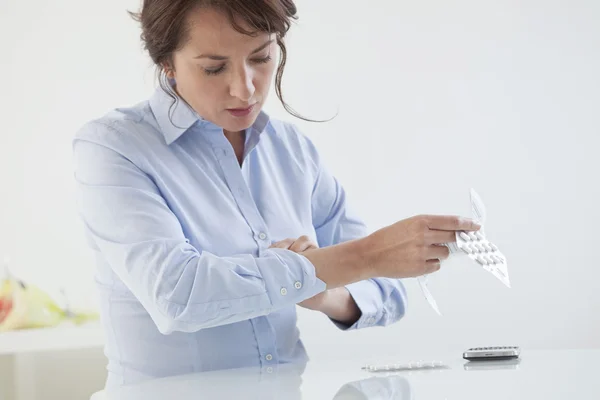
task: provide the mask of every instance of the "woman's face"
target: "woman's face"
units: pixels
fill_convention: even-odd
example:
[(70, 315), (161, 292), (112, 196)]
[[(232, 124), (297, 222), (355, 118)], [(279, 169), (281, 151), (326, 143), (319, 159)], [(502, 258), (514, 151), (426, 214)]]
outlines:
[(173, 70), (168, 71), (167, 76), (175, 79), (177, 92), (200, 116), (230, 132), (238, 132), (251, 126), (254, 122), (267, 98), (275, 68), (277, 46), (274, 34), (262, 33), (254, 37), (237, 32), (231, 24), (227, 16), (208, 8), (202, 8), (192, 12), (189, 18), (189, 39), (181, 49), (173, 54)]

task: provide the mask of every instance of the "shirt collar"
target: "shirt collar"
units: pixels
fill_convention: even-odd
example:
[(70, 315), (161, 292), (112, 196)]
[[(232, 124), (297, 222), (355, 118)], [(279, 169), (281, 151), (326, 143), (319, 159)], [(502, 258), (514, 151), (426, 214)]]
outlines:
[[(175, 141), (194, 125), (198, 124), (202, 130), (206, 130), (223, 129), (215, 124), (204, 119), (174, 92), (170, 93), (166, 92), (160, 85), (150, 99), (149, 104), (168, 146)], [(250, 133), (262, 133), (268, 125), (270, 118), (262, 109), (261, 111), (250, 129)], [(173, 81), (168, 82), (172, 85)]]

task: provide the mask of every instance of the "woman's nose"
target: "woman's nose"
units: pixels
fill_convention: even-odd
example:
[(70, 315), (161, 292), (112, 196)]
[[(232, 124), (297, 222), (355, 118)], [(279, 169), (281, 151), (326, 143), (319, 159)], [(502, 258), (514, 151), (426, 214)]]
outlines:
[(230, 88), (230, 95), (239, 99), (247, 103), (253, 96), (255, 91), (253, 80), (252, 71), (250, 71), (246, 68), (242, 68), (239, 72), (235, 74), (231, 83)]

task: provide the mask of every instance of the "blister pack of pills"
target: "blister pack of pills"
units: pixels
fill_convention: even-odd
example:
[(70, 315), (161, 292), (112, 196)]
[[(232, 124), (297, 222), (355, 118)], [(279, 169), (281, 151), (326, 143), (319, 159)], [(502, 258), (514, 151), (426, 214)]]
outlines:
[(506, 258), (499, 250), (497, 246), (490, 242), (479, 232), (460, 232), (460, 238), (456, 240), (458, 247), (467, 254), (472, 259), (510, 288), (510, 282), (507, 269)]
[(449, 368), (447, 365), (440, 361), (434, 361), (428, 362), (419, 361), (415, 362), (403, 363), (388, 364), (374, 365), (368, 364), (362, 367), (362, 370), (369, 372), (390, 372), (411, 371), (426, 370), (441, 369), (445, 369)]
[[(470, 195), (472, 214), (472, 218), (481, 225), (480, 231), (472, 232), (456, 232), (456, 243), (450, 243), (446, 244), (450, 250), (450, 254), (465, 254), (478, 265), (482, 267), (493, 275), (510, 289), (510, 283), (506, 258), (494, 243), (487, 239), (485, 232), (486, 209), (481, 199), (475, 190), (471, 189)], [(418, 277), (418, 282), (425, 297), (430, 305), (438, 315), (441, 315), (438, 305), (427, 286), (428, 275)]]

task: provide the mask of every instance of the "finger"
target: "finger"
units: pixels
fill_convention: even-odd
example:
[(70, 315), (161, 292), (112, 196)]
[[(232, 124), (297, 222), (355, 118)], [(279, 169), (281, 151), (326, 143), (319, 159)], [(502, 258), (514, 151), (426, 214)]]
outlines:
[(302, 252), (312, 248), (318, 248), (318, 247), (309, 237), (305, 236), (302, 236), (296, 240), (291, 246), (289, 249), (292, 251), (297, 252)]
[(448, 247), (444, 245), (432, 245), (428, 247), (427, 252), (427, 259), (429, 260), (431, 259), (444, 260), (448, 258), (450, 254), (450, 251)]
[(430, 230), (429, 230), (425, 235), (426, 237), (426, 241), (428, 245), (437, 244), (456, 242), (456, 236), (455, 231)]
[(432, 260), (427, 260), (426, 265), (426, 273), (430, 273), (438, 271), (441, 267), (441, 261), (438, 259), (430, 259)]
[(299, 247), (298, 250), (291, 250), (297, 252), (299, 252), (298, 253), (313, 249), (318, 249), (318, 246), (312, 242), (308, 242), (310, 243), (306, 243), (306, 245), (302, 247)]
[(294, 243), (294, 239), (288, 238), (274, 243), (269, 247), (271, 248), (280, 248), (287, 249)]
[(459, 216), (428, 215), (425, 219), (429, 228), (433, 230), (454, 231), (475, 231), (480, 229), (481, 227), (477, 222), (471, 219)]

